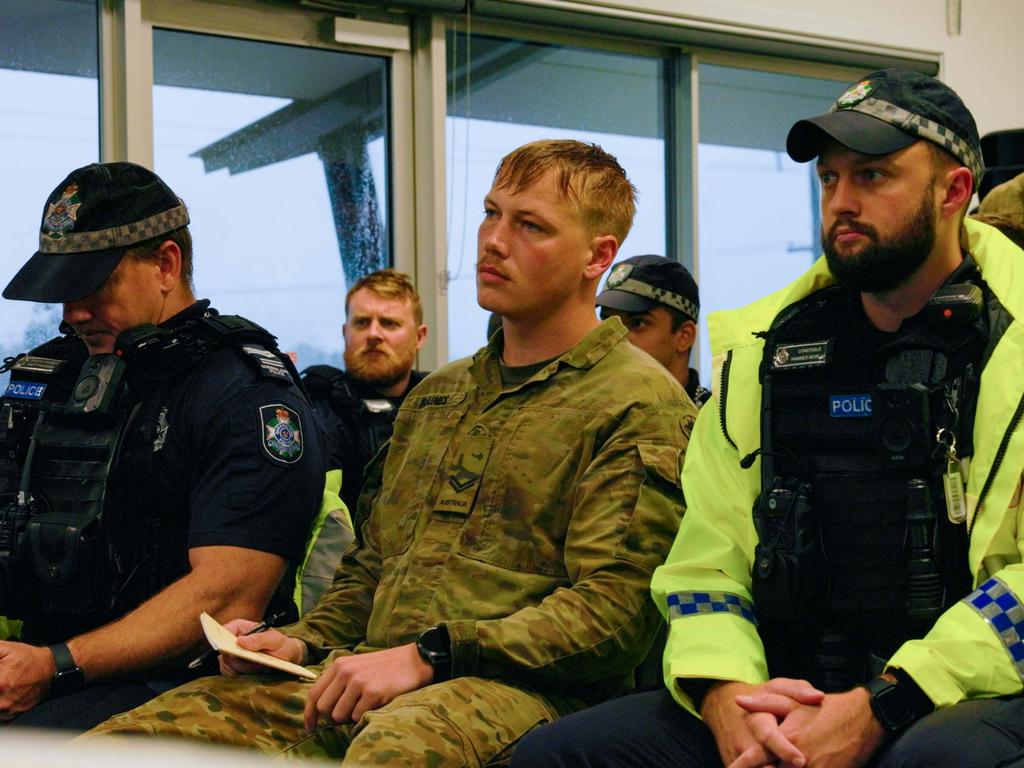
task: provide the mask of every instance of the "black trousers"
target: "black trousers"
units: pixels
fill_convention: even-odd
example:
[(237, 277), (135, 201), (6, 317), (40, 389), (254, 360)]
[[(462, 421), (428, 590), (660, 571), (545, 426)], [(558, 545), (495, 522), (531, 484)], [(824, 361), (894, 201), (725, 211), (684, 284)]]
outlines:
[[(626, 696), (569, 716), (527, 734), (513, 754), (511, 768), (723, 768), (714, 739), (706, 725), (679, 706), (665, 689)], [(876, 768), (1024, 768), (1024, 697), (970, 701), (933, 713), (918, 722), (876, 756), (871, 765)]]
[(10, 726), (53, 729), (67, 731), (69, 739), (78, 733), (89, 730), (112, 716), (137, 707), (178, 684), (163, 680), (152, 680), (91, 685), (76, 693), (47, 700), (9, 722)]

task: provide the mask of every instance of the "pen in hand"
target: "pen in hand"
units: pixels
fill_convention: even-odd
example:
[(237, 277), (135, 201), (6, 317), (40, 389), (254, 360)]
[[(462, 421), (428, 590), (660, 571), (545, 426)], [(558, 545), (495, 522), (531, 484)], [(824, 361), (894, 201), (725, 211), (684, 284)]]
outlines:
[[(272, 615), (265, 620), (260, 622), (241, 634), (240, 636), (245, 636), (255, 634), (274, 626), (277, 622), (287, 617), (287, 612), (281, 612)], [(190, 662), (186, 667), (190, 669), (196, 669), (218, 651), (211, 647)]]

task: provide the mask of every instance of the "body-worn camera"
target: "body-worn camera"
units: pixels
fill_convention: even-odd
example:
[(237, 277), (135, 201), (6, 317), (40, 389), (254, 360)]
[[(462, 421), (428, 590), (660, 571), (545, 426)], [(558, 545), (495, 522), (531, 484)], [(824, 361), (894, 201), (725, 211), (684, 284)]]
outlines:
[(915, 468), (923, 466), (928, 459), (934, 446), (933, 431), (929, 429), (932, 420), (929, 407), (930, 391), (922, 384), (896, 384), (887, 382), (877, 386), (872, 394), (873, 416), (876, 422), (876, 441), (878, 450), (892, 468)]

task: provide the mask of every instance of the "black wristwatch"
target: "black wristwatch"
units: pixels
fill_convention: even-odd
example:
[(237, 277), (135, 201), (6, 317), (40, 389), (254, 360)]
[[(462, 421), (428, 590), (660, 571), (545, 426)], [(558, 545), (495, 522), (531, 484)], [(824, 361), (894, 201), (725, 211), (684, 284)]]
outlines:
[(84, 676), (83, 671), (76, 663), (67, 645), (62, 643), (49, 646), (49, 650), (52, 654), (56, 665), (56, 672), (51, 682), (50, 693), (52, 697), (63, 696), (81, 691), (84, 686)]
[(452, 679), (453, 662), (449, 632), (446, 626), (440, 625), (429, 628), (418, 636), (416, 643), (419, 654), (422, 659), (432, 666), (434, 673), (433, 683), (443, 682)]
[(899, 734), (919, 719), (933, 711), (934, 705), (927, 696), (908, 675), (895, 672), (896, 682), (880, 677), (874, 678), (863, 685), (871, 694), (870, 703), (873, 714), (886, 731), (892, 735)]

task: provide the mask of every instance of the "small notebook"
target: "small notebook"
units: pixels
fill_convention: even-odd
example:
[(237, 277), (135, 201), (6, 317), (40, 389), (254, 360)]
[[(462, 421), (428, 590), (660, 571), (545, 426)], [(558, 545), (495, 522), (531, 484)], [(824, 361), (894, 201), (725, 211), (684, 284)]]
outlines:
[(235, 636), (204, 611), (200, 616), (200, 622), (206, 637), (211, 646), (219, 652), (304, 678), (311, 680), (317, 679), (317, 674), (308, 669), (288, 661), (283, 660), (262, 652), (258, 652), (245, 649), (239, 646)]

